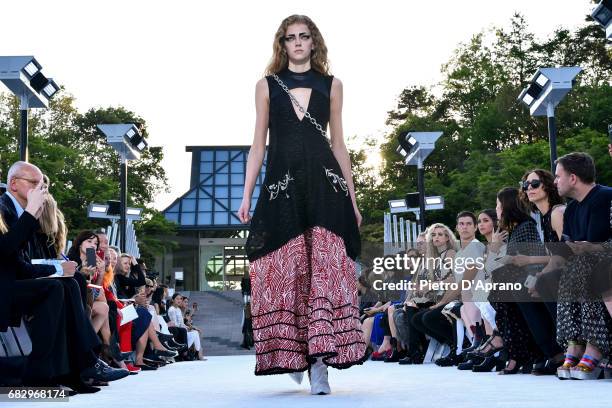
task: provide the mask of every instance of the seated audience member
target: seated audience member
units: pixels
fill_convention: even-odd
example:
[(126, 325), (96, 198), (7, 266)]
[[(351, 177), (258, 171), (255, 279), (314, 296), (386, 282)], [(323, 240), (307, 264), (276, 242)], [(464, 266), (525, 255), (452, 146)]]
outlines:
[[(380, 274), (371, 273), (369, 279), (373, 281), (373, 286), (378, 298), (377, 302), (374, 306), (362, 310), (367, 317), (362, 324), (364, 341), (369, 348), (374, 344), (378, 346), (378, 350), (372, 353), (371, 358), (374, 361), (383, 361), (394, 356), (394, 349), (400, 352), (396, 336), (394, 322), (393, 325), (393, 333), (389, 319), (389, 314), (393, 312), (388, 309), (395, 304), (402, 304), (405, 291), (390, 290), (388, 286), (382, 286), (392, 283), (399, 283), (402, 279), (402, 271), (394, 269), (386, 269)], [(376, 288), (376, 281), (379, 281), (381, 288)]]
[[(60, 279), (64, 293), (64, 307), (60, 309), (66, 325), (64, 354), (53, 356), (69, 366), (69, 373), (65, 376), (58, 378), (56, 382), (68, 386), (78, 393), (98, 392), (99, 388), (86, 385), (83, 379), (105, 382), (123, 378), (128, 372), (113, 369), (98, 358), (95, 350), (99, 347), (100, 343), (83, 308), (78, 285), (74, 279)], [(15, 162), (8, 171), (7, 182), (7, 192), (0, 197), (0, 211), (9, 230), (18, 223), (28, 205), (28, 192), (37, 186), (42, 185), (43, 174), (36, 166), (23, 162)], [(17, 252), (17, 260), (19, 279), (26, 279), (50, 276), (56, 273), (70, 276), (74, 274), (76, 267), (74, 262), (65, 262), (60, 265), (34, 265), (30, 262), (34, 257), (34, 251), (37, 246), (36, 238), (33, 233), (26, 244), (20, 246)]]
[(118, 297), (121, 299), (127, 299), (135, 296), (137, 288), (141, 287), (145, 285), (145, 275), (133, 256), (124, 253), (120, 255), (120, 257), (115, 274), (115, 281)]
[[(168, 316), (170, 319), (169, 326), (169, 330), (176, 335), (176, 333), (172, 328), (177, 328), (185, 330), (187, 337), (186, 342), (189, 348), (193, 348), (197, 354), (199, 360), (203, 360), (199, 331), (194, 330), (190, 330), (186, 324), (184, 318), (181, 308), (184, 308), (183, 300), (183, 296), (177, 293), (175, 293), (172, 298), (172, 304), (168, 310)], [(178, 335), (176, 339), (182, 340)]]
[[(563, 224), (563, 215), (565, 207), (554, 183), (554, 177), (550, 172), (540, 169), (526, 171), (522, 179), (519, 194), (522, 203), (536, 221), (540, 239), (546, 245), (557, 245), (562, 236)], [(532, 373), (536, 375), (555, 375), (558, 367), (563, 363), (564, 359), (563, 351), (556, 341), (556, 325), (558, 281), (560, 270), (555, 273), (556, 282), (548, 278), (546, 284), (554, 294), (540, 302), (528, 302), (524, 305), (519, 304), (536, 342), (544, 355), (543, 359), (536, 361)], [(538, 278), (549, 268), (555, 268), (558, 262), (549, 251), (543, 256), (514, 255), (510, 260), (515, 266), (532, 268)], [(540, 328), (549, 328), (544, 331)], [(552, 274), (548, 276), (552, 278)]]
[[(505, 366), (506, 361), (499, 357), (499, 351), (503, 349), (503, 340), (497, 328), (496, 317), (496, 312), (488, 300), (489, 290), (475, 288), (472, 292), (474, 303), (478, 308), (483, 321), (485, 341), (475, 349), (465, 351), (466, 359), (458, 368), (463, 369), (470, 369), (474, 372), (488, 372), (495, 368), (501, 371)], [(506, 255), (506, 247), (507, 231), (499, 231), (497, 214), (495, 209), (484, 209), (478, 216), (478, 229), (481, 235), (485, 237), (487, 243), (485, 257), (484, 269), (481, 276), (477, 276), (475, 280), (490, 284), (493, 271), (504, 265), (498, 261)]]
[[(109, 308), (103, 291), (86, 285), (93, 284), (97, 286), (101, 286), (106, 267), (104, 259), (100, 257), (99, 244), (99, 237), (92, 231), (83, 231), (77, 235), (68, 254), (69, 259), (77, 263), (77, 273), (82, 276), (86, 284), (84, 294), (84, 306), (91, 309), (91, 318), (94, 329), (100, 336), (106, 349), (108, 348), (110, 343)], [(96, 266), (88, 265), (87, 254), (88, 249), (93, 250), (95, 254)]]
[[(146, 278), (145, 294), (148, 300), (148, 304), (147, 308), (153, 319), (153, 324), (155, 325), (156, 333), (163, 346), (169, 350), (180, 350), (184, 345), (176, 343), (172, 334), (169, 330), (167, 322), (158, 312), (160, 303), (164, 293), (164, 288), (157, 287), (157, 282)], [(157, 302), (157, 306), (158, 307), (153, 303)]]
[[(421, 287), (422, 281), (428, 281), (429, 271), (421, 263), (418, 268), (414, 271), (411, 282), (415, 286), (415, 290), (408, 290), (403, 304), (395, 309), (393, 313), (393, 317), (398, 335), (398, 339), (403, 345), (405, 351), (404, 356), (397, 361), (401, 364), (418, 364), (422, 363), (426, 347), (426, 340), (423, 334), (417, 330), (411, 327), (411, 321), (415, 313), (422, 309), (426, 309), (435, 303), (428, 295), (432, 295), (438, 291), (431, 291)], [(418, 250), (412, 249), (407, 251), (407, 255), (415, 261), (424, 259), (419, 254)]]
[[(493, 283), (520, 284), (522, 290), (505, 290), (497, 288), (490, 292), (489, 297), (491, 304), (496, 311), (496, 323), (503, 339), (507, 361), (506, 367), (499, 374), (531, 373), (534, 361), (543, 357), (543, 351), (537, 344), (528, 322), (537, 320), (539, 315), (546, 318), (548, 314), (543, 304), (531, 302), (526, 288), (523, 284), (528, 276), (533, 275), (543, 267), (542, 265), (535, 269), (524, 266), (519, 266), (512, 263), (513, 256), (545, 256), (545, 249), (541, 241), (533, 218), (527, 213), (520, 200), (518, 190), (514, 188), (504, 188), (498, 192), (496, 209), (500, 228), (508, 233), (508, 241), (504, 266), (493, 271), (492, 278)], [(541, 327), (539, 337), (543, 343), (547, 342), (550, 348), (554, 347), (553, 331), (548, 327)]]
[(64, 307), (64, 292), (61, 282), (51, 279), (43, 279), (19, 278), (20, 269), (18, 252), (34, 235), (39, 228), (37, 218), (41, 215), (47, 193), (46, 187), (42, 183), (32, 184), (27, 193), (28, 202), (23, 213), (11, 227), (7, 226), (0, 211), (0, 255), (3, 259), (0, 263), (0, 331), (6, 331), (10, 325), (19, 325), (20, 315), (32, 316), (29, 323), (29, 331), (32, 344), (32, 350), (28, 357), (22, 384), (29, 386), (42, 386), (54, 383), (55, 378), (68, 374), (70, 368), (61, 358), (65, 353), (65, 322), (60, 312)]
[(598, 365), (602, 359), (610, 356), (612, 347), (612, 321), (602, 297), (593, 297), (590, 290), (594, 267), (603, 259), (608, 257), (612, 248), (611, 223), (611, 214), (612, 188), (597, 184), (595, 166), (592, 158), (587, 153), (571, 153), (559, 158), (556, 163), (556, 183), (559, 195), (573, 200), (567, 205), (564, 215), (563, 237), (573, 253), (563, 268), (559, 283), (559, 296), (557, 314), (557, 340), (562, 347), (566, 348), (565, 362), (557, 371), (557, 376), (561, 379), (572, 378), (582, 380), (598, 379), (602, 367)]
[[(411, 319), (411, 331), (413, 327), (424, 335), (428, 335), (439, 342), (449, 345), (450, 349), (448, 356), (437, 360), (436, 364), (443, 366), (458, 364), (456, 330), (442, 312), (451, 302), (457, 301), (461, 292), (448, 289), (443, 289), (436, 293), (435, 303), (427, 308), (420, 309)], [(448, 226), (441, 224), (434, 228), (428, 228), (426, 266), (429, 272), (427, 281), (448, 284), (456, 281), (452, 267), (460, 251), (460, 244)], [(463, 229), (468, 227), (474, 215), (465, 211), (457, 215), (457, 226), (462, 240), (461, 244), (469, 245), (469, 235), (466, 239)], [(434, 296), (430, 293), (429, 297)]]
[[(467, 353), (476, 349), (483, 343), (485, 334), (482, 325), (482, 317), (479, 308), (473, 300), (473, 293), (471, 289), (478, 280), (483, 276), (484, 270), (484, 255), (487, 248), (476, 237), (476, 233), (478, 229), (478, 225), (477, 219), (474, 214), (470, 213), (472, 223), (466, 220), (462, 223), (458, 223), (457, 229), (461, 240), (461, 248), (458, 254), (455, 258), (457, 266), (460, 262), (463, 266), (462, 267), (461, 277), (455, 275), (462, 288), (469, 283), (470, 289), (461, 289), (461, 304), (458, 317), (455, 322), (457, 337), (457, 344), (459, 356), (459, 360), (463, 360), (463, 364), (459, 364), (458, 368), (463, 370), (467, 369), (471, 370), (473, 365), (466, 360)], [(461, 350), (466, 333), (471, 340), (472, 344), (468, 348)]]

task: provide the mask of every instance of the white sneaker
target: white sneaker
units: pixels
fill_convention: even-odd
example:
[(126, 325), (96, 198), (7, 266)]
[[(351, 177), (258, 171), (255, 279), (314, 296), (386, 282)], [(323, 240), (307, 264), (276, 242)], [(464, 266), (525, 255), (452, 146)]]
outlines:
[(328, 381), (328, 375), (327, 366), (323, 363), (321, 358), (318, 358), (315, 363), (311, 365), (309, 378), (311, 386), (311, 395), (325, 395), (330, 394), (331, 390)]
[(304, 372), (291, 372), (293, 373), (289, 373), (290, 378), (299, 385), (302, 381), (303, 380)]

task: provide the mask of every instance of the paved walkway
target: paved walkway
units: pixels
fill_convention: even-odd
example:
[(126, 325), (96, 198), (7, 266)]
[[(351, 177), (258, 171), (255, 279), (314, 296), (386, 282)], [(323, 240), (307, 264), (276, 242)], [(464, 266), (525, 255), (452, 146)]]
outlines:
[[(75, 396), (67, 403), (53, 403), (51, 407), (128, 408), (150, 405), (159, 408), (246, 407), (250, 408), (293, 407), (376, 407), (471, 408), (475, 407), (498, 408), (534, 408), (585, 407), (590, 408), (609, 407), (612, 399), (612, 381), (561, 381), (553, 377), (538, 377), (527, 375), (498, 376), (494, 373), (461, 372), (454, 368), (441, 368), (434, 365), (408, 366), (368, 361), (363, 365), (344, 370), (329, 369), (332, 394), (327, 396), (310, 396), (307, 377), (301, 385), (297, 385), (286, 375), (256, 377), (253, 373), (255, 356), (227, 356), (223, 357), (209, 357), (209, 361), (172, 364), (156, 371), (142, 373), (112, 383), (96, 394)], [(22, 402), (2, 405), (22, 408), (46, 405), (39, 403)]]

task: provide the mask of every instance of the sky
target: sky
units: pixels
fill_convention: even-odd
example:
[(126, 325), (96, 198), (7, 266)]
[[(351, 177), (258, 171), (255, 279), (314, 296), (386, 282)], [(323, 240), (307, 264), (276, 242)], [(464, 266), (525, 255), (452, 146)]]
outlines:
[[(344, 84), (343, 120), (345, 140), (352, 136), (381, 138), (384, 134), (386, 113), (394, 108), (397, 96), (408, 85), (436, 85), (441, 79), (441, 65), (448, 61), (458, 44), (469, 40), (475, 33), (496, 26), (507, 27), (514, 12), (523, 13), (537, 38), (545, 38), (558, 27), (573, 28), (581, 24), (593, 6), (588, 0), (482, 0), (396, 1), (388, 0), (366, 1), (311, 0), (302, 2), (284, 1), (203, 1), (107, 0), (103, 1), (31, 0), (26, 3), (11, 1), (0, 4), (0, 55), (34, 55), (43, 66), (43, 72), (76, 97), (77, 108), (82, 111), (97, 107), (123, 106), (147, 120), (150, 145), (164, 147), (164, 164), (171, 192), (157, 196), (154, 206), (161, 210), (189, 189), (191, 155), (184, 150), (187, 145), (248, 145), (252, 143), (255, 117), (254, 98), (255, 85), (270, 59), (274, 34), (283, 19), (292, 14), (305, 14), (312, 18), (325, 38), (332, 71)], [(0, 83), (0, 92), (7, 90)]]

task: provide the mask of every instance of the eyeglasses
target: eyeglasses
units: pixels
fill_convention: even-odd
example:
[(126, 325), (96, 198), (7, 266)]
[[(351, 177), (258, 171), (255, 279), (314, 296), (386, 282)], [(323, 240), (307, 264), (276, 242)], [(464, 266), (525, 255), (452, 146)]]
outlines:
[(23, 177), (15, 177), (15, 179), (19, 179), (24, 180), (28, 182), (33, 185), (39, 185), (37, 184), (41, 181), (40, 180), (36, 180)]
[(146, 284), (146, 288), (152, 288), (155, 286), (147, 285)]
[(531, 186), (533, 190), (539, 188), (542, 184), (541, 180), (535, 179), (530, 181), (528, 180), (520, 182), (519, 181), (519, 186), (521, 187), (523, 191), (527, 191), (529, 186)]

